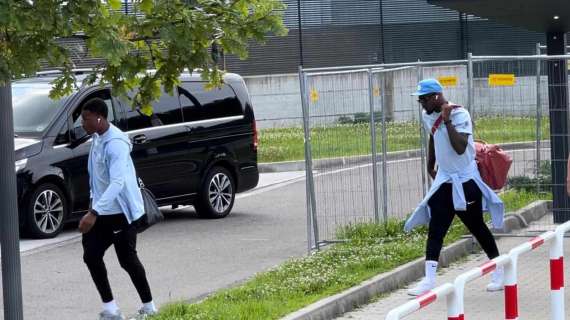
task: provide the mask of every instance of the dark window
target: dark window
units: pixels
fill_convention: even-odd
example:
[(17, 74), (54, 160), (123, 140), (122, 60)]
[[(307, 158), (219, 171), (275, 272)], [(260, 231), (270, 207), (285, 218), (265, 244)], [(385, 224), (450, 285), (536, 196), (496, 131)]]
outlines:
[(70, 120), (66, 122), (56, 139), (56, 144), (69, 143), (71, 138), (80, 138), (86, 134), (82, 127), (81, 114), (84, 102), (97, 97), (102, 99), (106, 102), (108, 109), (108, 114), (107, 119), (112, 123), (116, 125), (117, 119), (115, 108), (109, 90), (103, 90), (94, 93), (83, 99), (82, 103), (72, 111), (71, 118)]
[(176, 89), (172, 96), (162, 90), (161, 97), (159, 101), (153, 103), (153, 114), (150, 116), (145, 115), (137, 108), (133, 109), (130, 102), (123, 102), (126, 109), (128, 130), (134, 130), (165, 125), (181, 123), (182, 121), (182, 113), (177, 96)]
[(180, 102), (183, 111), (184, 121), (194, 121), (211, 119), (234, 116), (243, 115), (243, 110), (240, 102), (233, 91), (228, 85), (224, 85), (220, 88), (214, 88), (208, 91), (204, 87), (205, 83), (201, 82), (186, 82), (179, 88), (180, 98)]
[(44, 131), (55, 117), (60, 113), (60, 109), (63, 105), (67, 98), (60, 100), (53, 100), (49, 97), (49, 93), (52, 88), (51, 83), (16, 83), (12, 86), (13, 120), (15, 133), (39, 133)]

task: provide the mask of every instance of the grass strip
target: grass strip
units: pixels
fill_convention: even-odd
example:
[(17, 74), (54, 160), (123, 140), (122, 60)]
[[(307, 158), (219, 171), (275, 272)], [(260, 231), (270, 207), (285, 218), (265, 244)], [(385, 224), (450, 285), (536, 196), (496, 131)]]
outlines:
[[(349, 239), (346, 243), (340, 243), (309, 256), (289, 260), (267, 271), (259, 273), (240, 285), (229, 289), (222, 290), (197, 303), (176, 302), (162, 308), (160, 314), (150, 319), (157, 320), (202, 320), (211, 319), (230, 320), (277, 319), (328, 296), (341, 292), (376, 275), (423, 256), (426, 239), (426, 228), (418, 228), (410, 233), (403, 233), (403, 221), (390, 221), (386, 224), (361, 224), (348, 226), (339, 230), (339, 238)], [(540, 199), (551, 199), (551, 194), (539, 194), (527, 191), (511, 191), (504, 192), (501, 196), (508, 211), (514, 211)], [(456, 218), (445, 240), (446, 245), (456, 241), (467, 232), (462, 224)]]
[[(331, 158), (345, 156), (367, 155), (371, 153), (370, 127), (368, 123), (348, 124), (337, 123), (324, 127), (316, 127), (311, 130), (311, 136), (313, 159)], [(259, 163), (299, 160), (304, 160), (304, 139), (303, 128), (299, 127), (283, 128), (262, 129), (259, 133)], [(476, 120), (475, 137), (491, 143), (505, 143), (529, 141), (536, 141), (536, 119), (528, 117), (481, 117)], [(389, 122), (386, 127), (387, 137), (387, 152), (415, 149), (419, 148), (419, 122)], [(382, 152), (381, 124), (377, 123), (376, 127), (377, 137), (377, 151)], [(549, 119), (545, 117), (542, 121), (542, 137), (549, 137)]]

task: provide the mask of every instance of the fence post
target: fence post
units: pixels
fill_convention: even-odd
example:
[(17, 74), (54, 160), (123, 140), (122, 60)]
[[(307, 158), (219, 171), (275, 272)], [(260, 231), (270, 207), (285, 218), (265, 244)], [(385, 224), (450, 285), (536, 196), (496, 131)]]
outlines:
[(558, 228), (550, 248), (550, 266), (551, 288), (551, 320), (561, 320), (565, 319), (564, 285), (563, 249), (564, 233), (563, 229)]
[(448, 306), (448, 320), (464, 320), (464, 293), (465, 285), (467, 281), (467, 277), (463, 275), (458, 276), (454, 283), (454, 288), (455, 288), (454, 292), (451, 296), (449, 303), (452, 305)]
[(473, 119), (474, 117), (473, 110), (474, 83), (473, 84), (474, 78), (473, 61), (472, 54), (470, 51), (468, 54), (468, 101), (467, 108), (472, 117)]
[(537, 43), (536, 47), (537, 61), (536, 69), (537, 95), (536, 93), (537, 101), (537, 106), (536, 115), (537, 119), (536, 126), (536, 138), (537, 136), (536, 145), (536, 184), (537, 192), (540, 192), (540, 182), (538, 178), (540, 173), (541, 151), (541, 120), (542, 116), (541, 95), (541, 61), (539, 56), (541, 55), (540, 43)]
[[(418, 120), (419, 124), (420, 144), (421, 169), (422, 179), (422, 188), (424, 198), (428, 192), (427, 191), (431, 186), (431, 180), (426, 176), (427, 172), (426, 155), (428, 151), (427, 143), (427, 139), (425, 134), (425, 130), (423, 129), (422, 112), (422, 108), (418, 102), (417, 108), (418, 106)], [(423, 78), (423, 68), (421, 65), (417, 65), (417, 70), (418, 84)], [(418, 60), (419, 63), (422, 60)]]
[(388, 187), (387, 164), (387, 141), (386, 114), (385, 106), (386, 96), (386, 92), (384, 82), (384, 77), (382, 72), (380, 80), (381, 93), (380, 96), (381, 100), (382, 122), (382, 179), (383, 213), (385, 226), (388, 221)]
[(505, 312), (505, 320), (513, 320), (518, 319), (518, 295), (517, 278), (517, 274), (518, 254), (510, 254), (511, 263), (505, 265), (504, 282), (504, 290)]
[[(368, 84), (370, 112), (370, 126), (371, 142), (372, 160), (373, 182), (373, 189), (374, 213), (375, 223), (379, 223), (380, 219), (379, 214), (378, 183), (377, 160), (376, 135), (376, 128), (375, 126), (376, 122), (374, 106), (374, 96), (373, 77), (372, 70), (368, 68)], [(384, 91), (384, 88), (380, 88), (380, 90)], [(385, 111), (381, 113), (385, 113)], [(386, 218), (385, 221), (386, 224)]]
[(305, 156), (306, 182), (307, 219), (308, 252), (310, 253), (314, 248), (319, 249), (319, 240), (316, 210), (316, 203), (315, 199), (313, 178), (311, 150), (310, 126), (306, 85), (306, 75), (303, 70), (302, 66), (299, 66), (299, 72), (300, 88), (303, 119), (304, 134)]

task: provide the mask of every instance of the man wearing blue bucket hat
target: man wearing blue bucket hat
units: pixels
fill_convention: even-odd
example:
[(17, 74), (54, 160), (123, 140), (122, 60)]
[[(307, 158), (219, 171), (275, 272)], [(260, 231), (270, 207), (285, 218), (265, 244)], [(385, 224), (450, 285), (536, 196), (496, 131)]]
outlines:
[[(483, 248), (489, 259), (499, 256), (497, 245), (483, 218), (483, 210), (490, 211), (494, 228), (503, 228), (504, 205), (491, 188), (484, 183), (479, 173), (475, 159), (475, 149), (471, 117), (466, 109), (448, 102), (443, 95), (443, 86), (435, 79), (425, 79), (418, 83), (417, 91), (413, 95), (418, 96), (418, 101), (424, 110), (422, 116), (423, 124), (429, 135), (429, 146), (427, 170), (434, 181), (428, 193), (405, 224), (405, 230), (408, 231), (419, 225), (428, 224), (428, 237), (426, 247), (425, 276), (416, 286), (408, 290), (409, 295), (420, 295), (434, 288), (438, 261), (444, 238), (456, 214)], [(500, 266), (492, 275), (492, 280), (487, 287), (488, 291), (503, 290), (503, 270)], [(435, 166), (437, 160), (437, 171)]]

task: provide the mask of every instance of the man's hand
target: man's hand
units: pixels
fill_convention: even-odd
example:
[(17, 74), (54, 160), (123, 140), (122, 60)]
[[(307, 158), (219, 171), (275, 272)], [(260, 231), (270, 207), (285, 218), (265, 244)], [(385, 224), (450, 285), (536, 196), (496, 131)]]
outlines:
[(444, 103), (441, 107), (442, 112), (441, 117), (442, 115), (442, 120), (445, 122), (449, 120), (450, 120), (451, 110), (452, 112), (453, 107), (447, 103)]
[(97, 216), (92, 213), (89, 210), (82, 218), (80, 221), (79, 226), (79, 231), (84, 234), (90, 231), (94, 225), (96, 221)]
[(570, 180), (567, 180), (566, 183), (566, 190), (568, 195), (570, 196)]

